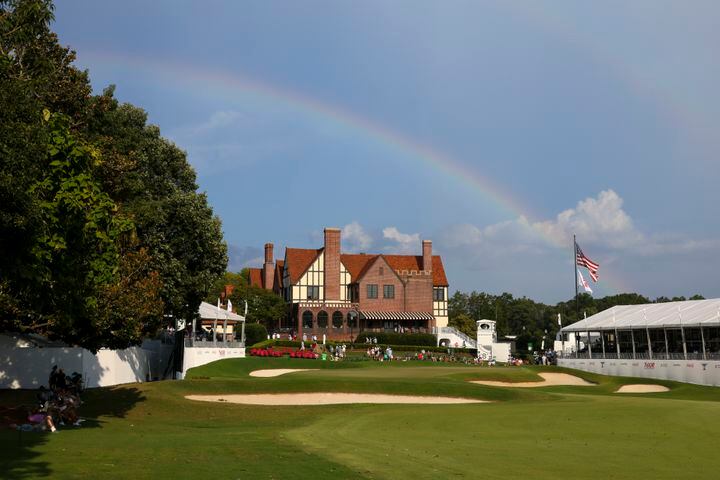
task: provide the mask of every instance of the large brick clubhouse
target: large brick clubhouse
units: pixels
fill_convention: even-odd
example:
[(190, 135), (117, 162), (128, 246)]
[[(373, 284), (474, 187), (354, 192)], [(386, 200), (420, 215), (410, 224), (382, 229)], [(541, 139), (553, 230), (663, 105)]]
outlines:
[(327, 227), (324, 231), (324, 247), (316, 249), (286, 248), (284, 259), (275, 261), (273, 254), (273, 243), (265, 244), (265, 259), (263, 268), (250, 268), (250, 284), (272, 290), (283, 297), (291, 306), (289, 318), (278, 327), (283, 330), (295, 332), (299, 335), (326, 335), (330, 338), (341, 339), (351, 338), (361, 331), (430, 332), (433, 327), (447, 326), (447, 307), (448, 283), (440, 256), (432, 256), (432, 241), (422, 240), (421, 255), (349, 254), (341, 253), (341, 230)]

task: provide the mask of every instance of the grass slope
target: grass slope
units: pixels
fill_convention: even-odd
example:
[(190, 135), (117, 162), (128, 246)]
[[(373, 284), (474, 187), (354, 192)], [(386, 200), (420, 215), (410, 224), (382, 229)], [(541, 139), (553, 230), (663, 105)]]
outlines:
[[(191, 370), (186, 381), (146, 383), (87, 391), (82, 414), (90, 420), (80, 429), (65, 428), (56, 434), (22, 434), (6, 429), (0, 431), (0, 478), (258, 478), (345, 478), (508, 478), (531, 475), (582, 478), (713, 478), (720, 467), (720, 459), (713, 455), (720, 418), (720, 389), (579, 373), (597, 387), (546, 387), (535, 389), (498, 388), (469, 384), (465, 380), (540, 381), (537, 368), (485, 368), (426, 363), (325, 362), (289, 359), (246, 358), (225, 360)], [(455, 396), (493, 400), (490, 404), (440, 406), (422, 405), (353, 405), (270, 407), (192, 402), (183, 398), (187, 394), (302, 392), (333, 391)], [(611, 393), (626, 383), (659, 383), (671, 387), (671, 392), (648, 395), (619, 395)], [(248, 377), (250, 371), (264, 368), (317, 368), (321, 370), (266, 378)], [(33, 392), (1, 391), (0, 406), (32, 402)], [(575, 371), (544, 368), (548, 371)]]

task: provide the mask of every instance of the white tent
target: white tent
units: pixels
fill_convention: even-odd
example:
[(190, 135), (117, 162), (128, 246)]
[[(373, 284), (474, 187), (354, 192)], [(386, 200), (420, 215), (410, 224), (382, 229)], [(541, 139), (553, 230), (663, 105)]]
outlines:
[(664, 303), (618, 306), (603, 311), (561, 329), (563, 333), (614, 330), (693, 327), (715, 327), (720, 326), (720, 299), (678, 301)]
[(216, 319), (221, 320), (226, 320), (244, 322), (245, 318), (242, 316), (205, 302), (201, 302), (199, 309), (199, 314), (201, 319), (212, 320)]

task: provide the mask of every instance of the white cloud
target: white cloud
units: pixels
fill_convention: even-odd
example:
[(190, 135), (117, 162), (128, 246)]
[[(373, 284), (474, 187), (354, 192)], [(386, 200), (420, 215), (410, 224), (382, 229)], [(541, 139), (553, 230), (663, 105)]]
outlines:
[(566, 210), (558, 214), (556, 219), (536, 223), (532, 226), (556, 245), (566, 245), (573, 234), (577, 234), (583, 243), (607, 246), (613, 248), (628, 248), (641, 245), (646, 242), (645, 236), (636, 229), (631, 218), (623, 209), (623, 200), (614, 190), (606, 190), (600, 192), (597, 198), (588, 198), (579, 202), (575, 208)]
[(192, 127), (192, 133), (198, 134), (229, 126), (235, 123), (245, 116), (240, 112), (230, 110), (232, 111), (217, 111), (213, 113), (207, 121), (196, 126)]
[(449, 249), (473, 250), (476, 256), (486, 257), (522, 253), (541, 253), (546, 247), (543, 241), (524, 216), (517, 219), (490, 225), (482, 228), (469, 224), (454, 225), (446, 229), (440, 236), (440, 245)]
[(468, 224), (454, 225), (444, 230), (440, 237), (443, 246), (475, 252), (474, 257), (495, 257), (523, 252), (541, 254), (548, 251), (550, 246), (557, 248), (572, 248), (572, 235), (577, 234), (580, 245), (592, 247), (594, 260), (605, 261), (625, 253), (648, 256), (689, 253), (720, 248), (720, 239), (694, 239), (678, 234), (648, 234), (640, 231), (636, 228), (632, 219), (623, 209), (623, 199), (613, 190), (600, 191), (597, 197), (590, 197), (578, 202), (575, 208), (565, 210), (557, 215), (555, 219), (531, 223), (524, 217), (483, 227)]
[(421, 249), (420, 233), (407, 234), (400, 232), (396, 227), (392, 226), (393, 227), (387, 227), (383, 229), (383, 238), (396, 243), (385, 247), (385, 251), (396, 253), (408, 253), (419, 252)]
[(373, 243), (373, 239), (356, 220), (342, 227), (342, 241), (345, 248), (348, 252), (366, 252)]

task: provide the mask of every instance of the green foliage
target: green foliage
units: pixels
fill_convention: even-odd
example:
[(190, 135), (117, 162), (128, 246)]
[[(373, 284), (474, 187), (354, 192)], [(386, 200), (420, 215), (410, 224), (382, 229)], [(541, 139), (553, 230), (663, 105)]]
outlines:
[(163, 317), (163, 304), (160, 294), (162, 284), (158, 272), (151, 270), (148, 251), (144, 248), (136, 251), (127, 251), (121, 256), (115, 282), (105, 285), (99, 297), (98, 315), (95, 321), (98, 331), (95, 336), (87, 341), (86, 345), (93, 341), (96, 347), (116, 348), (120, 349), (137, 343), (143, 339), (155, 335), (162, 325)]
[(243, 285), (239, 285), (229, 297), (233, 304), (239, 309), (244, 308), (244, 304), (247, 300), (248, 306), (248, 313), (246, 319), (249, 322), (261, 322), (270, 328), (278, 321), (287, 317), (288, 313), (288, 307), (282, 298), (273, 292), (259, 287)]
[(476, 325), (476, 321), (471, 318), (468, 314), (460, 313), (455, 315), (449, 319), (448, 325), (455, 328), (460, 331), (473, 338), (476, 336), (477, 329)]
[(143, 336), (153, 334), (160, 327), (163, 313), (190, 320), (215, 280), (225, 271), (227, 256), (219, 219), (215, 217), (204, 194), (197, 192), (196, 176), (182, 151), (161, 136), (158, 127), (148, 125), (145, 111), (131, 105), (121, 105), (114, 99), (112, 87), (93, 97), (87, 73), (72, 66), (76, 54), (60, 44), (50, 29), (54, 9), (50, 0), (0, 0), (0, 253), (0, 330), (21, 330), (49, 335), (93, 349), (103, 346), (123, 347), (140, 342)]
[(205, 194), (197, 192), (196, 176), (184, 153), (172, 143), (162, 137), (158, 128), (147, 124), (147, 115), (142, 109), (128, 104), (120, 104), (113, 96), (114, 89), (110, 87), (91, 102), (88, 134), (103, 152), (104, 162), (98, 167), (98, 175), (107, 191), (122, 204), (124, 209), (133, 219), (136, 225), (139, 245), (147, 248), (151, 255), (151, 267), (160, 274), (165, 313), (188, 319), (194, 316), (201, 301), (208, 296), (209, 290), (224, 272), (227, 264), (227, 249), (223, 239), (220, 220), (213, 214)]
[(264, 340), (267, 340), (268, 332), (264, 325), (257, 323), (246, 323), (245, 328), (245, 337), (246, 339), (245, 344), (249, 346), (256, 344)]
[(247, 286), (247, 281), (240, 273), (226, 272), (216, 280), (215, 280), (209, 290), (209, 292), (205, 299), (206, 302), (214, 304), (224, 291), (227, 285), (232, 286), (234, 290), (243, 288)]

